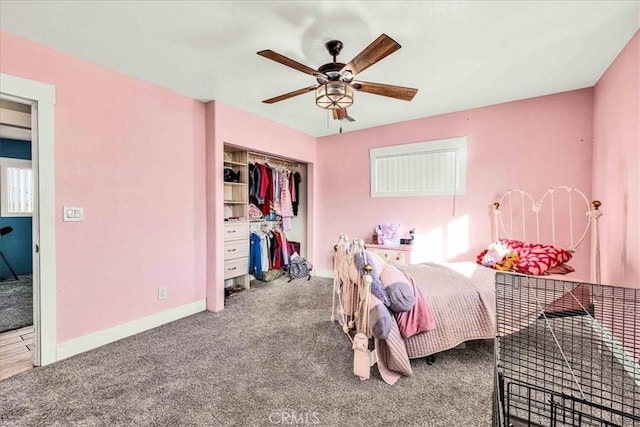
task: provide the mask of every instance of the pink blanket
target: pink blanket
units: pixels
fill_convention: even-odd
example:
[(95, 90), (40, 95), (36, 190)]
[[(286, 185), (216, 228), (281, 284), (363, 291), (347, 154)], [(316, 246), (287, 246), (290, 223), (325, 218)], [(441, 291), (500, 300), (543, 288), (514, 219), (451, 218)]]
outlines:
[[(509, 249), (517, 254), (516, 270), (521, 273), (531, 275), (540, 275), (553, 273), (558, 274), (565, 274), (573, 271), (573, 268), (564, 264), (572, 258), (571, 252), (561, 247), (546, 244), (525, 242), (503, 238), (499, 241), (510, 248)], [(482, 260), (484, 256), (489, 250), (485, 249), (477, 256), (476, 261), (479, 264), (483, 264)]]
[(401, 334), (403, 338), (408, 338), (418, 333), (428, 331), (435, 328), (435, 321), (433, 313), (422, 291), (413, 278), (405, 273), (405, 275), (413, 289), (416, 300), (414, 307), (409, 312), (396, 313), (396, 319)]
[(433, 330), (436, 326), (433, 313), (420, 287), (413, 278), (405, 273), (407, 278), (413, 289), (416, 300), (414, 307), (409, 312), (395, 313), (396, 322), (392, 324), (392, 330), (385, 340), (375, 338), (375, 346), (378, 359), (378, 366), (381, 376), (386, 383), (392, 385), (402, 376), (412, 376), (412, 371), (404, 339), (422, 332)]

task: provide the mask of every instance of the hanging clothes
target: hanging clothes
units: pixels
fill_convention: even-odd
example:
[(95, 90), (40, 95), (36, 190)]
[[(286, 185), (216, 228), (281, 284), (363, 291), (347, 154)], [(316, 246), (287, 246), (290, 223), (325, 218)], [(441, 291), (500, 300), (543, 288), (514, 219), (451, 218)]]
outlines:
[(292, 194), (292, 205), (293, 215), (296, 216), (298, 215), (299, 199), (299, 186), (302, 180), (300, 173), (296, 171), (293, 175), (293, 179), (291, 180), (293, 184), (292, 189), (293, 187)]
[(266, 233), (258, 233), (260, 237), (260, 247), (261, 261), (262, 271), (265, 272), (271, 269), (269, 261), (268, 251), (268, 247), (267, 243), (268, 237)]
[(276, 237), (277, 253), (273, 253), (275, 257), (280, 257), (281, 263), (281, 267), (287, 267), (290, 263), (290, 257), (288, 245), (288, 241), (284, 232), (280, 230), (281, 231), (273, 231)]
[(279, 173), (278, 169), (274, 168), (270, 168), (272, 169), (272, 177), (273, 183), (272, 190), (272, 196), (271, 198), (274, 206), (278, 201), (279, 203), (279, 194), (280, 190), (279, 186), (280, 184), (279, 177)]
[(266, 166), (256, 162), (255, 166), (259, 171), (259, 180), (256, 188), (256, 192), (255, 196), (257, 200), (257, 205), (260, 207), (265, 204), (265, 199), (267, 195), (267, 191), (269, 183), (269, 179), (267, 174), (267, 170)]
[(280, 237), (278, 233), (274, 232), (272, 233), (271, 242), (272, 263), (273, 269), (279, 269), (283, 267), (281, 246), (282, 242)]
[(249, 195), (250, 199), (254, 204), (257, 203), (257, 196), (260, 190), (260, 178), (261, 174), (260, 169), (254, 163), (249, 163)]
[(279, 214), (281, 215), (283, 223), (283, 230), (288, 232), (291, 228), (291, 218), (293, 215), (290, 188), (289, 182), (292, 175), (290, 170), (283, 170), (280, 174), (280, 200), (278, 205), (279, 209)]
[(268, 216), (271, 212), (273, 200), (273, 190), (274, 186), (273, 177), (273, 170), (269, 167), (265, 165), (264, 170), (266, 177), (267, 184), (266, 186), (264, 202), (261, 208), (262, 208), (263, 215)]
[(249, 273), (255, 276), (258, 280), (262, 280), (263, 274), (262, 264), (261, 247), (261, 240), (259, 235), (254, 232), (250, 234), (250, 246), (249, 269)]

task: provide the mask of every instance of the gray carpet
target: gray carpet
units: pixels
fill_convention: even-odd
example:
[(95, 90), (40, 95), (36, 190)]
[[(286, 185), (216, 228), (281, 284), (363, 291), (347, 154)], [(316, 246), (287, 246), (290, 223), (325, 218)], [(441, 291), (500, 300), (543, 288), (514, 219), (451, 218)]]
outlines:
[(0, 333), (32, 325), (33, 323), (33, 288), (31, 275), (19, 276), (19, 280), (6, 280), (0, 281)]
[(352, 352), (349, 341), (336, 324), (330, 322), (331, 280), (315, 278), (311, 281), (299, 280), (288, 283), (282, 279), (269, 283), (257, 283), (252, 289), (230, 296), (224, 311), (217, 313), (203, 312), (51, 365), (20, 374), (0, 382), (0, 423), (4, 426), (261, 426), (284, 425), (355, 426), (490, 426), (493, 367), (493, 345), (491, 341), (470, 342), (464, 350), (453, 350), (440, 354), (434, 366), (421, 359), (412, 361), (415, 376), (401, 379), (394, 387), (385, 384), (374, 369), (374, 378), (363, 382), (352, 374)]

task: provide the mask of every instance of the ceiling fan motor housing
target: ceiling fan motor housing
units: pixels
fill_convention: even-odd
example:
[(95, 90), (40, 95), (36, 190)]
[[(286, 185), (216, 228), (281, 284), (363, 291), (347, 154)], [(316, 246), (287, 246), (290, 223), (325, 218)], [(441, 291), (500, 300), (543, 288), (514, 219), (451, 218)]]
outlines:
[[(335, 62), (329, 63), (323, 65), (318, 68), (318, 72), (326, 77), (330, 81), (336, 81), (341, 80), (342, 75), (341, 75), (340, 71), (344, 66), (346, 64)], [(317, 78), (318, 83), (322, 83), (326, 80), (324, 80), (320, 77)]]
[(343, 47), (343, 43), (341, 41), (337, 40), (332, 40), (328, 42), (325, 45), (328, 51), (333, 58), (334, 62), (336, 62), (336, 58), (340, 53)]

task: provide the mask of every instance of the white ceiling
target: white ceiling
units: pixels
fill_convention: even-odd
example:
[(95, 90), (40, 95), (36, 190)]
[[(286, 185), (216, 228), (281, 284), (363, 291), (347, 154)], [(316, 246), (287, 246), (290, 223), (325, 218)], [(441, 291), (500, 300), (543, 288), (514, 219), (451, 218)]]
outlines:
[(271, 49), (315, 69), (331, 60), (323, 44), (333, 38), (345, 43), (338, 61), (346, 63), (383, 32), (402, 44), (402, 48), (358, 75), (357, 79), (420, 89), (411, 103), (357, 91), (349, 114), (358, 120), (342, 124), (346, 131), (593, 86), (640, 25), (640, 1), (283, 1), (0, 1), (0, 6), (0, 29), (200, 100), (218, 100), (317, 137), (338, 132), (339, 122), (328, 119), (327, 113), (315, 106), (312, 92), (267, 106), (262, 100), (315, 84), (313, 77), (256, 55), (258, 50)]

